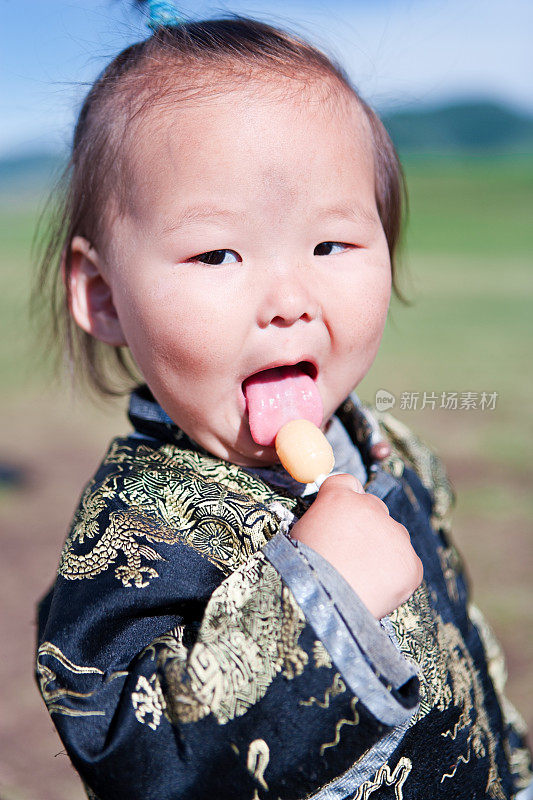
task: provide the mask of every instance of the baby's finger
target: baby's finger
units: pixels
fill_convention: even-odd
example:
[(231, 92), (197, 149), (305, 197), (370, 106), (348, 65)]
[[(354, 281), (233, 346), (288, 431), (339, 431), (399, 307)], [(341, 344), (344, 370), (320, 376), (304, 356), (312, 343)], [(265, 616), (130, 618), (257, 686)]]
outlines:
[(336, 489), (340, 488), (349, 489), (355, 492), (364, 494), (365, 492), (364, 488), (360, 481), (354, 476), (347, 473), (333, 473), (327, 477), (323, 483), (320, 491), (323, 492), (325, 487), (328, 490)]

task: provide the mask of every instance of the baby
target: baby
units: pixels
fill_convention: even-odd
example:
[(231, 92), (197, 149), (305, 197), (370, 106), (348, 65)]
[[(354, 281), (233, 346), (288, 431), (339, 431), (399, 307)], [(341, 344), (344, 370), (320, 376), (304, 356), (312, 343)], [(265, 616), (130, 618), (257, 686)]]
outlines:
[[(470, 604), (460, 558), (447, 537), (452, 493), (439, 460), (412, 434), (390, 416), (372, 414), (352, 392), (374, 363), (387, 317), (401, 217), (402, 178), (396, 154), (382, 125), (337, 66), (310, 45), (268, 25), (242, 18), (185, 24), (168, 17), (153, 21), (154, 35), (120, 54), (92, 87), (80, 114), (74, 138), (68, 198), (43, 269), (45, 282), (56, 281), (56, 309), (65, 308), (64, 324), (74, 361), (95, 388), (112, 393), (111, 376), (131, 374), (128, 352), (144, 381), (131, 394), (129, 416), (135, 432), (115, 439), (83, 493), (62, 553), (55, 587), (40, 605), (37, 672), (41, 693), (89, 796), (101, 800), (231, 798), (511, 798), (530, 784), (529, 757), (520, 718), (504, 698), (500, 654), (482, 615)], [(336, 455), (337, 472), (317, 490), (294, 482), (279, 464), (274, 447), (281, 416), (318, 419)]]

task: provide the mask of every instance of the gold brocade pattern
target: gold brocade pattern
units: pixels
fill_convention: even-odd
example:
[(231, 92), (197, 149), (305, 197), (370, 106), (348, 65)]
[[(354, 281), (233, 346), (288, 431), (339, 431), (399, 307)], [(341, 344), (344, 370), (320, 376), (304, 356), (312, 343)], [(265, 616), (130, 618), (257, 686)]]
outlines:
[(313, 654), (314, 664), (316, 668), (324, 667), (331, 668), (332, 666), (332, 661), (330, 656), (323, 644), (320, 640), (315, 640), (313, 647)]
[(152, 662), (158, 654), (164, 653), (167, 658), (173, 657), (183, 660), (187, 658), (188, 651), (183, 642), (183, 638), (185, 630), (185, 625), (179, 625), (171, 630), (155, 638), (140, 654), (140, 658), (147, 654), (150, 654)]
[(193, 722), (212, 712), (220, 725), (243, 714), (263, 697), (275, 676), (281, 672), (288, 680), (301, 673), (308, 660), (307, 654), (298, 644), (298, 638), (305, 625), (305, 617), (288, 589), (283, 586), (280, 575), (261, 553), (257, 553), (214, 592), (207, 606), (197, 640), (186, 663), (180, 659), (170, 659), (164, 654), (170, 719), (181, 722)]
[[(153, 730), (157, 729), (163, 716), (170, 720), (158, 673), (153, 673), (150, 679), (142, 675), (138, 678), (135, 690), (131, 695), (131, 700), (136, 719), (142, 724), (146, 724)], [(188, 652), (183, 642), (185, 626), (179, 625), (171, 630), (157, 637), (140, 653), (139, 658), (148, 655), (153, 662), (157, 659), (158, 667), (163, 665), (170, 658), (185, 662), (187, 658)]]
[(330, 747), (334, 747), (340, 742), (340, 732), (343, 725), (356, 726), (359, 722), (359, 714), (356, 707), (358, 700), (357, 696), (353, 696), (350, 702), (350, 706), (353, 713), (353, 719), (349, 719), (343, 718), (337, 721), (335, 728), (335, 737), (333, 741), (324, 743), (320, 746), (320, 755), (323, 756), (325, 750)]
[(268, 765), (270, 758), (270, 750), (264, 739), (255, 739), (250, 743), (247, 756), (247, 768), (250, 773), (259, 783), (264, 789), (268, 790), (268, 786), (264, 778), (264, 773)]
[[(290, 510), (298, 507), (298, 501), (275, 491), (260, 480), (234, 465), (168, 444), (155, 449), (142, 445), (135, 447), (123, 439), (115, 439), (103, 464), (116, 466), (97, 486), (94, 479), (84, 492), (72, 528), (61, 555), (58, 573), (68, 580), (90, 579), (107, 570), (118, 560), (127, 560), (115, 567), (115, 576), (125, 586), (145, 587), (158, 573), (154, 565), (144, 563), (165, 560), (150, 544), (164, 543), (172, 545), (180, 542), (191, 547), (229, 576), (278, 531), (279, 523), (275, 515), (265, 504), (275, 502)], [(107, 508), (115, 508), (104, 526), (101, 516)], [(95, 543), (88, 553), (80, 552), (81, 546), (88, 541)]]
[(131, 696), (133, 706), (136, 719), (142, 724), (147, 724), (152, 730), (156, 730), (159, 725), (166, 707), (166, 705), (157, 675), (154, 673), (149, 679), (142, 675), (138, 678), (135, 690)]
[[(527, 726), (522, 716), (505, 695), (505, 686), (507, 678), (507, 672), (503, 652), (489, 624), (480, 610), (475, 604), (471, 603), (468, 608), (469, 615), (479, 634), (483, 645), (487, 661), (489, 674), (498, 697), (504, 720), (524, 741), (527, 734)], [(517, 788), (523, 789), (529, 786), (533, 779), (531, 760), (531, 755), (527, 747), (510, 748), (506, 742), (509, 761), (516, 783)]]
[[(160, 444), (156, 449), (143, 445), (132, 447), (128, 440), (119, 437), (113, 441), (103, 465), (112, 464), (120, 466), (127, 464), (132, 467), (132, 472), (141, 473), (141, 487), (151, 486), (152, 490), (147, 494), (156, 495), (161, 502), (165, 500), (165, 485), (161, 479), (161, 472), (170, 480), (191, 482), (196, 481), (196, 489), (201, 491), (203, 499), (219, 501), (226, 498), (224, 493), (221, 497), (219, 485), (223, 485), (225, 492), (243, 494), (257, 503), (265, 504), (274, 500), (282, 502), (287, 508), (294, 509), (297, 504), (296, 499), (284, 493), (277, 493), (259, 478), (236, 465), (211, 456), (187, 449), (181, 449), (173, 443)], [(147, 493), (145, 488), (141, 493)]]
[[(88, 667), (75, 664), (65, 656), (57, 646), (50, 642), (43, 642), (37, 651), (37, 675), (41, 693), (50, 714), (55, 713), (73, 717), (88, 716), (102, 716), (106, 712), (98, 710), (91, 711), (72, 708), (64, 702), (68, 698), (78, 699), (91, 697), (95, 692), (88, 692), (84, 693), (71, 690), (59, 685), (57, 681), (57, 674), (54, 669), (42, 662), (43, 657), (53, 658), (64, 668), (73, 674), (90, 674), (104, 676), (103, 671), (95, 667)], [(56, 688), (51, 688), (52, 684), (56, 684)]]
[(455, 740), (460, 731), (464, 730), (468, 732), (464, 751), (454, 763), (449, 765), (442, 777), (441, 782), (454, 777), (461, 763), (467, 763), (473, 757), (488, 757), (489, 763), (486, 790), (489, 797), (499, 799), (505, 797), (496, 763), (496, 746), (485, 707), (484, 694), (480, 677), (458, 628), (451, 623), (444, 623), (438, 614), (431, 607), (426, 586), (423, 582), (409, 600), (389, 615), (402, 651), (419, 667), (420, 689), (420, 708), (409, 724), (414, 725), (433, 709), (445, 710), (453, 706), (460, 712), (457, 722), (452, 729), (445, 731), (440, 735)]
[(372, 794), (383, 786), (394, 787), (395, 796), (395, 800), (403, 800), (403, 786), (409, 775), (412, 769), (412, 763), (410, 759), (402, 756), (395, 767), (392, 771), (386, 764), (381, 767), (376, 774), (375, 778), (362, 784), (353, 798), (353, 800), (367, 800)]
[[(437, 542), (437, 551), (450, 599), (456, 604), (459, 600), (459, 593), (457, 585), (457, 575), (464, 572), (461, 556), (453, 544), (446, 541), (451, 529), (451, 515), (455, 502), (455, 494), (447, 476), (443, 462), (434, 452), (405, 425), (389, 414), (381, 414), (374, 412), (392, 446), (392, 455), (382, 465), (393, 474), (398, 472), (394, 465), (398, 459), (413, 469), (424, 486), (429, 490), (433, 500), (433, 507), (430, 523), (434, 531), (445, 537)], [(408, 487), (405, 483), (403, 489), (409, 494)]]
[(372, 408), (372, 412), (380, 424), (384, 433), (392, 448), (392, 455), (383, 462), (384, 469), (388, 469), (395, 477), (399, 477), (397, 464), (398, 460), (406, 464), (415, 471), (423, 485), (430, 491), (434, 501), (434, 507), (431, 521), (434, 528), (442, 528), (449, 531), (450, 523), (450, 517), (455, 501), (455, 496), (441, 459), (420, 439), (406, 426), (390, 414), (378, 412)]
[(346, 691), (346, 685), (342, 679), (340, 673), (336, 672), (333, 678), (332, 685), (326, 688), (323, 701), (319, 700), (316, 697), (312, 696), (307, 700), (300, 700), (299, 704), (303, 706), (311, 706), (314, 704), (324, 709), (329, 708), (330, 702), (330, 697), (332, 698)]

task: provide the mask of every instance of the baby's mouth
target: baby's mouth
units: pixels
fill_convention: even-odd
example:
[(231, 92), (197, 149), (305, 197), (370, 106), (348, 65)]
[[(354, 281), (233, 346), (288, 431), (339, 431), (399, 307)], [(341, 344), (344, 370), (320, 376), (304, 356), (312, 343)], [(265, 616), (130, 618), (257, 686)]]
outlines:
[(261, 446), (273, 446), (277, 433), (286, 422), (295, 419), (308, 419), (320, 427), (323, 417), (323, 408), (322, 401), (315, 382), (317, 374), (317, 368), (309, 361), (303, 361), (293, 365), (281, 365), (262, 370), (248, 377), (243, 383), (243, 391), (246, 401), (250, 430), (253, 440)]

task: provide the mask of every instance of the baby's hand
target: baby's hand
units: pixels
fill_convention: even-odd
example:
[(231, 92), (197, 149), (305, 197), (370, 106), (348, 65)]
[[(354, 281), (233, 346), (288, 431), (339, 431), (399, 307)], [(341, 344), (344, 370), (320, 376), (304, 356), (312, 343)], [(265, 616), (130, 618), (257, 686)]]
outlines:
[(329, 561), (351, 586), (373, 615), (379, 619), (385, 616), (407, 600), (421, 583), (423, 576), (422, 563), (411, 545), (409, 534), (405, 527), (391, 518), (386, 504), (374, 495), (366, 494), (360, 482), (349, 474), (329, 477), (323, 484), (313, 504), (290, 531), (292, 537), (308, 545)]

